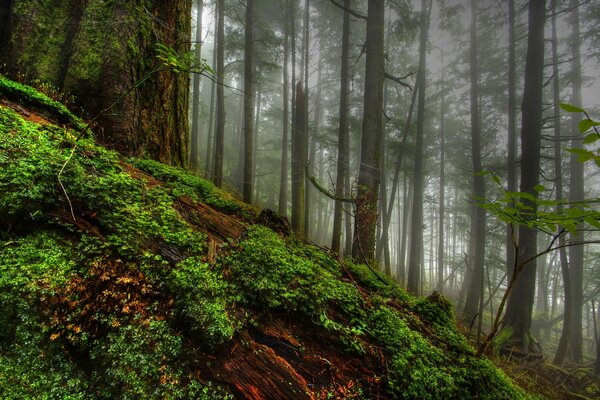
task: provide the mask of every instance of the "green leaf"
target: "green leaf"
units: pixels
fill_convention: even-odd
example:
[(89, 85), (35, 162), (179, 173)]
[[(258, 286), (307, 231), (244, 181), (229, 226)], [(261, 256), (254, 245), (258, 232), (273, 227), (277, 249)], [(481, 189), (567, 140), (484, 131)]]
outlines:
[[(583, 143), (584, 144), (590, 144), (595, 142), (600, 139), (600, 135), (598, 135), (598, 134), (594, 132), (589, 134), (584, 138)], [(583, 130), (582, 132), (584, 132)], [(581, 128), (580, 129), (581, 131)]]
[(545, 191), (546, 189), (544, 185), (539, 184), (535, 186), (534, 185), (534, 190), (539, 193)]
[(566, 150), (570, 152), (578, 155), (578, 161), (581, 162), (585, 162), (591, 159), (595, 158), (595, 155), (590, 151), (583, 149), (568, 149)]
[(584, 133), (590, 129), (593, 125), (593, 121), (590, 121), (592, 120), (586, 118), (581, 120), (578, 125), (578, 128), (581, 133)]
[(576, 113), (582, 113), (585, 111), (581, 108), (567, 103), (560, 103), (559, 105), (561, 109), (562, 109), (567, 112)]
[(593, 227), (600, 230), (600, 221), (597, 219), (591, 216), (586, 216), (585, 218), (584, 216), (584, 221)]

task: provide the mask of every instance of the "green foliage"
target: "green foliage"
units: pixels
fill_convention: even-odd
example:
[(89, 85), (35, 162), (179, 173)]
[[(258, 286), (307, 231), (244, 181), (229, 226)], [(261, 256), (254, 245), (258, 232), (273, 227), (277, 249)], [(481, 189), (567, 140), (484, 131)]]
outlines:
[[(283, 312), (342, 342), (346, 351), (386, 363), (375, 378), (385, 381), (388, 394), (400, 398), (525, 398), (524, 394), (486, 360), (478, 359), (464, 337), (457, 332), (449, 303), (441, 296), (415, 300), (387, 278), (365, 266), (339, 262), (314, 246), (282, 238), (264, 226), (251, 226), (239, 241), (231, 241), (219, 248), (218, 263), (208, 264), (206, 235), (194, 230), (176, 210), (175, 203), (185, 195), (252, 222), (256, 212), (206, 181), (184, 171), (147, 160), (131, 160), (134, 165), (153, 177), (145, 181), (116, 153), (95, 145), (89, 138), (73, 143), (78, 132), (28, 120), (6, 106), (0, 106), (0, 228), (0, 344), (0, 399), (224, 399), (232, 397), (218, 387), (197, 380), (196, 357), (216, 356), (248, 322), (248, 314), (256, 318), (250, 323), (261, 323), (271, 315)], [(57, 173), (65, 166), (61, 179), (67, 193), (60, 187)], [(75, 225), (71, 220), (70, 206), (78, 218)], [(28, 87), (14, 87), (19, 90), (27, 97)], [(362, 390), (357, 381), (356, 394)]]
[(126, 399), (220, 399), (229, 398), (219, 391), (195, 382), (189, 383), (190, 379), (175, 367), (182, 352), (182, 337), (173, 332), (164, 321), (153, 320), (143, 323), (134, 323), (121, 328), (94, 344), (91, 356), (92, 361), (96, 363), (97, 372), (92, 374), (92, 383), (101, 389), (98, 397), (109, 399), (115, 398)]
[(171, 292), (177, 296), (177, 305), (184, 319), (189, 321), (189, 328), (192, 334), (202, 341), (207, 348), (213, 350), (232, 338), (236, 328), (228, 314), (226, 299), (227, 285), (220, 273), (212, 271), (209, 265), (191, 257), (178, 264), (171, 272), (168, 285)]
[(253, 219), (255, 215), (255, 210), (250, 206), (234, 198), (231, 193), (227, 192), (216, 187), (210, 182), (180, 168), (170, 166), (148, 159), (132, 159), (131, 164), (167, 184), (171, 188), (173, 196), (177, 196), (186, 195), (197, 201), (201, 201), (225, 213), (238, 215), (246, 219)]
[(52, 99), (29, 86), (18, 83), (8, 79), (0, 74), (0, 96), (3, 96), (10, 100), (34, 109), (40, 112), (47, 113), (60, 124), (68, 124), (76, 129), (80, 130), (85, 127), (85, 123), (79, 118), (75, 116), (62, 104)]
[(156, 43), (156, 57), (164, 66), (176, 73), (190, 73), (205, 74), (207, 73), (214, 74), (213, 70), (210, 67), (205, 59), (198, 60), (193, 51), (183, 52), (178, 52), (173, 48), (162, 43)]

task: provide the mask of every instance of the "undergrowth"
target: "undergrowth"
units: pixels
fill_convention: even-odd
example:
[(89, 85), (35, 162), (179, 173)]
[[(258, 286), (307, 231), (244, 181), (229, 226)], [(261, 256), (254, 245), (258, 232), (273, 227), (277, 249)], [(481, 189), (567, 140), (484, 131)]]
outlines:
[[(380, 382), (388, 398), (425, 399), (455, 398), (512, 399), (528, 397), (486, 359), (477, 358), (463, 336), (457, 332), (449, 303), (440, 296), (414, 300), (388, 278), (366, 266), (335, 259), (318, 248), (291, 238), (283, 238), (260, 224), (249, 227), (242, 238), (219, 245), (219, 255), (210, 262), (208, 236), (189, 225), (173, 205), (184, 195), (248, 222), (255, 220), (255, 210), (204, 180), (178, 169), (147, 160), (127, 160), (85, 138), (75, 143), (79, 121), (59, 105), (31, 89), (0, 77), (0, 95), (57, 119), (66, 118), (73, 126), (64, 128), (29, 120), (5, 104), (0, 106), (0, 308), (0, 397), (7, 399), (221, 399), (230, 397), (226, 389), (198, 375), (217, 356), (229, 353), (227, 348), (247, 326), (268, 323), (269, 315), (284, 313), (340, 341), (345, 355), (378, 360), (377, 376), (356, 381), (357, 394), (368, 380)], [(153, 182), (131, 175), (131, 164), (158, 181)], [(65, 166), (59, 182), (57, 173)]]

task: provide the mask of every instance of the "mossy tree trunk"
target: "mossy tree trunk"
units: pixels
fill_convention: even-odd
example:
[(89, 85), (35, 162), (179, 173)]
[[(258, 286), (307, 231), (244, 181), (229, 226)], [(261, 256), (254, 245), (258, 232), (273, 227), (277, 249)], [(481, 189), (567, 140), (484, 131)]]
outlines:
[[(121, 2), (66, 0), (42, 3), (32, 0), (24, 0), (11, 4), (11, 20), (3, 36), (3, 51), (9, 72), (24, 74), (55, 86), (74, 96), (76, 104), (93, 116), (109, 106), (144, 77), (160, 66), (155, 49), (156, 43), (163, 43), (180, 51), (188, 51), (191, 19), (191, 0), (178, 0), (167, 2), (155, 0), (133, 0)], [(98, 140), (127, 154), (142, 155), (173, 165), (184, 165), (186, 160), (188, 133), (188, 95), (189, 79), (187, 75), (165, 71), (152, 74), (149, 79), (130, 93), (117, 105), (98, 119), (99, 127), (94, 130)]]
[(366, 62), (364, 104), (361, 146), (361, 155), (356, 204), (355, 229), (352, 251), (353, 258), (360, 262), (366, 262), (375, 260), (375, 234), (377, 219), (378, 194), (379, 188), (380, 146), (383, 130), (382, 120), (383, 112), (384, 49), (384, 2), (377, 0), (369, 0), (368, 7), (366, 49)]

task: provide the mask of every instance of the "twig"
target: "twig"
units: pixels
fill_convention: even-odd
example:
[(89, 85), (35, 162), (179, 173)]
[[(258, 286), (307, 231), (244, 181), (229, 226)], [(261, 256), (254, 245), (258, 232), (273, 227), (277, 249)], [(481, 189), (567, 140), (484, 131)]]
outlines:
[(341, 4), (339, 3), (334, 0), (330, 0), (330, 2), (339, 8), (350, 14), (355, 17), (360, 19), (367, 20), (367, 16), (364, 15), (354, 10), (346, 8)]

